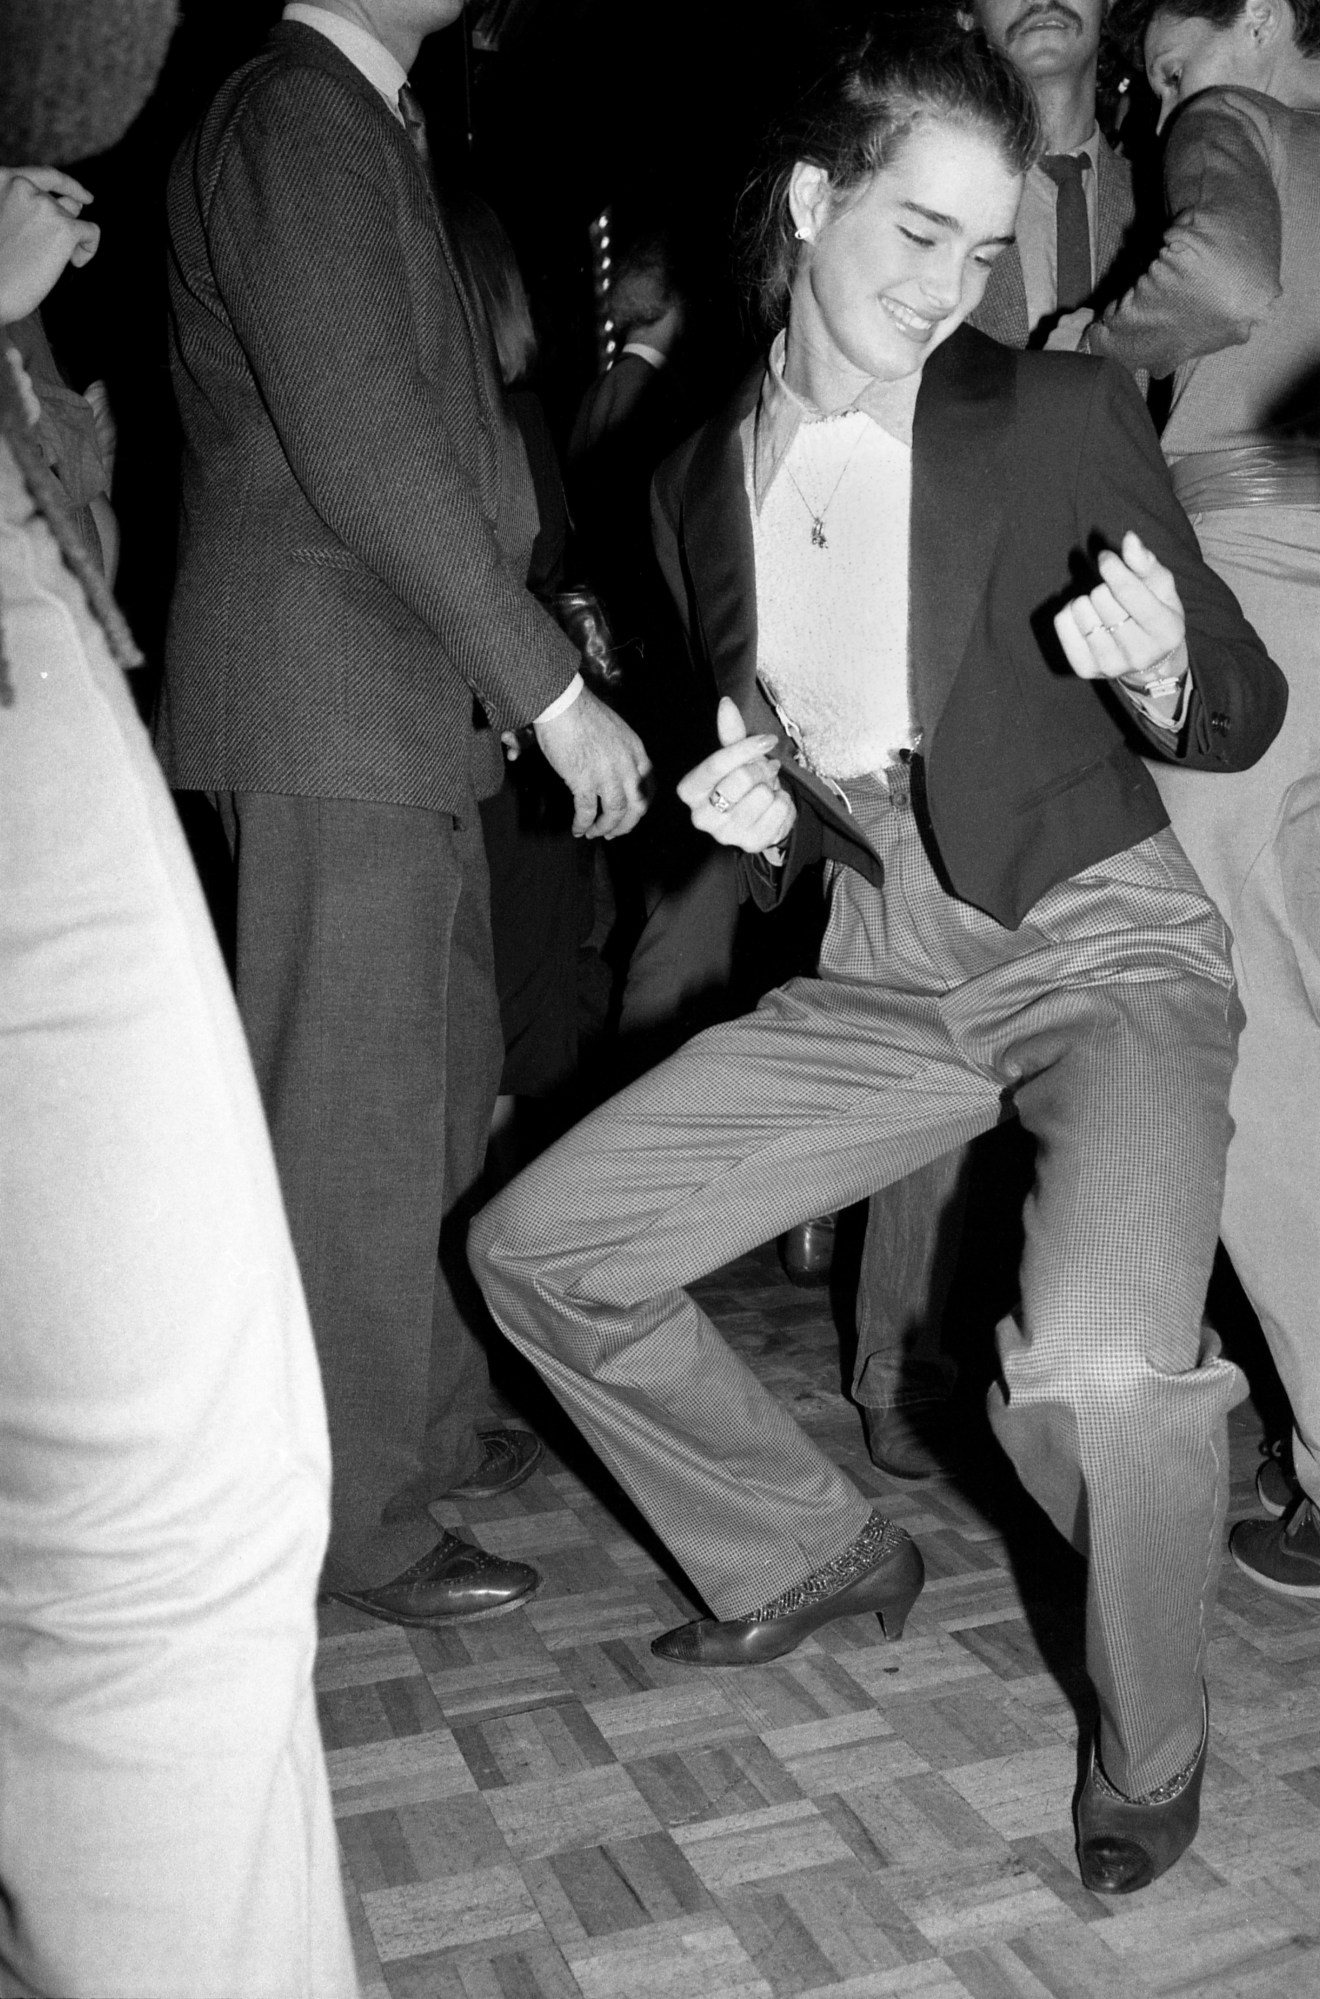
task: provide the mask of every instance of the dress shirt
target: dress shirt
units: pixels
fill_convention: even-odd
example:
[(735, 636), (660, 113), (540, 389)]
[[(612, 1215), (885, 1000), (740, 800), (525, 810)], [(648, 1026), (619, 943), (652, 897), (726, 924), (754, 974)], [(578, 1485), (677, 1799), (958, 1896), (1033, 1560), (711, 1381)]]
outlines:
[[(365, 29), (307, 0), (290, 0), (283, 10), (283, 19), (312, 29), (328, 38), (379, 93), (400, 125), (405, 125), (398, 97), (408, 80), (407, 73), (384, 44)], [(579, 672), (553, 702), (534, 718), (536, 724), (549, 722), (564, 712), (577, 700), (585, 684)]]
[(333, 13), (311, 0), (291, 0), (283, 9), (282, 19), (313, 29), (330, 40), (373, 86), (386, 102), (395, 118), (402, 124), (403, 120), (399, 104), (399, 93), (407, 82), (407, 73), (388, 49), (368, 30)]
[[(916, 373), (897, 383), (872, 383), (849, 409), (825, 414), (796, 394), (783, 380), (783, 336), (775, 344), (750, 435), (744, 430), (745, 467), (752, 514), (757, 586), (758, 674), (807, 767), (836, 782), (881, 770), (914, 741), (908, 686), (908, 530), (911, 490), (911, 421), (920, 379)], [(820, 521), (824, 541), (813, 542), (812, 520)]]
[[(1057, 211), (1059, 190), (1055, 182), (1036, 163), (1026, 175), (1016, 227), (1016, 236), (1026, 294), (1028, 325), (1033, 331), (1040, 320), (1054, 314), (1057, 309)], [(1090, 169), (1083, 177), (1091, 246), (1092, 271), (1096, 268), (1098, 154), (1100, 134), (1097, 126), (1084, 145), (1069, 150), (1090, 160)]]

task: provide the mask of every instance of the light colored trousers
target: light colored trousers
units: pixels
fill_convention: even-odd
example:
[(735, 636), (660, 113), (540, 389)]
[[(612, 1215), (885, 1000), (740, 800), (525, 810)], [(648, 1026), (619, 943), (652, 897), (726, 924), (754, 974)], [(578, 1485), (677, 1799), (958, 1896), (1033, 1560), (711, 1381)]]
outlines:
[(241, 1029), (171, 803), (124, 683), (8, 456), (0, 446), (0, 610), (14, 703), (0, 709), (0, 1992), (58, 1999), (350, 1999), (356, 1990), (311, 1681), (315, 1644), (314, 1593), (328, 1526), (328, 1455), (324, 1414), (307, 1319)]
[[(1281, 732), (1258, 764), (1243, 772), (1212, 774), (1153, 760), (1151, 767), (1180, 843), (1232, 931), (1234, 967), (1246, 1016), (1229, 1103), (1236, 1131), (1228, 1155), (1220, 1233), (1269, 1345), (1294, 1413), (1293, 1458), (1301, 1485), (1320, 1504), (1320, 510), (1260, 505), (1202, 512), (1193, 517), (1203, 556), (1230, 587), (1289, 682), (1289, 709)], [(966, 1155), (954, 1154), (890, 1188), (871, 1204), (859, 1307), (857, 1399), (881, 1408), (946, 1394), (951, 1371), (942, 1301), (961, 1223), (955, 1188)]]
[(1230, 587), (1290, 684), (1284, 728), (1261, 760), (1247, 771), (1208, 778), (1161, 763), (1153, 771), (1180, 841), (1233, 932), (1233, 960), (1246, 1017), (1229, 1105), (1236, 1128), (1227, 1163), (1221, 1237), (1258, 1316), (1293, 1409), (1295, 1470), (1310, 1497), (1320, 1504), (1320, 509), (1259, 506), (1201, 513), (1193, 520), (1205, 559)]
[(866, 1524), (870, 1504), (781, 1409), (681, 1286), (817, 1212), (858, 1200), (997, 1122), (1006, 1091), (1042, 1148), (1038, 1183), (1027, 1206), (1022, 1318), (1000, 1326), (1002, 1379), (991, 1417), (1025, 1485), (1089, 1561), (1086, 1656), (1101, 1707), (1104, 1767), (1131, 1794), (1169, 1780), (1199, 1744), (1206, 1621), (1217, 1572), (1227, 1479), (1226, 1412), (1240, 1391), (1237, 1371), (1202, 1344), (1201, 1317), (1220, 1205), (1237, 1010), (1224, 931), (1172, 836), (1164, 833), (1049, 892), (1015, 933), (943, 893), (922, 848), (900, 772), (891, 797), (878, 782), (849, 787), (852, 808), (886, 864), (883, 892), (845, 870), (837, 877), (820, 978), (792, 981), (745, 1018), (712, 1029), (583, 1123), (507, 1189), (475, 1223), (469, 1250), (493, 1311), (672, 1549), (717, 1617), (744, 1617), (839, 1554)]

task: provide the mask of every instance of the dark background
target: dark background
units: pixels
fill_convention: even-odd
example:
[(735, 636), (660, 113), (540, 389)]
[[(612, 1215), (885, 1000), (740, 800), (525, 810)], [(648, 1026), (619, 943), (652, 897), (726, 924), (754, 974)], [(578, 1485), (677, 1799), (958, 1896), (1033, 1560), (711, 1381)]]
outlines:
[[(732, 237), (736, 201), (774, 111), (818, 66), (841, 33), (879, 9), (849, 0), (672, 0), (658, 7), (631, 0), (493, 0), (427, 42), (412, 77), (427, 113), (440, 180), (464, 181), (491, 200), (511, 232), (524, 269), (543, 347), (539, 386), (561, 439), (596, 365), (588, 224), (608, 204), (617, 246), (656, 228), (667, 232), (694, 315), (695, 407), (711, 407), (748, 359), (751, 336), (739, 304)], [(68, 273), (46, 307), (45, 321), (75, 387), (101, 375), (109, 385), (121, 433), (115, 497), (124, 537), (118, 592), (149, 658), (158, 658), (169, 589), (175, 526), (177, 442), (168, 376), (163, 194), (172, 154), (225, 75), (258, 49), (280, 12), (279, 0), (188, 0), (157, 91), (126, 139), (114, 150), (74, 170), (94, 190), (103, 246), (86, 271)], [(478, 47), (483, 28), (499, 35), (497, 51)]]

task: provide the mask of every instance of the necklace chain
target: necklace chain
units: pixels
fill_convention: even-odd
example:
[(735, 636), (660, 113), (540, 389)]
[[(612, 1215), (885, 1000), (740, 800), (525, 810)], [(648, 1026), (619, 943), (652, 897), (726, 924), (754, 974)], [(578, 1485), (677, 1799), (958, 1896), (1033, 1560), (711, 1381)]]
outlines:
[(865, 434), (864, 430), (857, 436), (825, 502), (817, 509), (813, 507), (789, 467), (785, 465), (784, 470), (794, 490), (806, 509), (811, 520), (810, 540), (813, 547), (823, 550), (829, 548), (824, 526), (825, 517), (856, 455)]

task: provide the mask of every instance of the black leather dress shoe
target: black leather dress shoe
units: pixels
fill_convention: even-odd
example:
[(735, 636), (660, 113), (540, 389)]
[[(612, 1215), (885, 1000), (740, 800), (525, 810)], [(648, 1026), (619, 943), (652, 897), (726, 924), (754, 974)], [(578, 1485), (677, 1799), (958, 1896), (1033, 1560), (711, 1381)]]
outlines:
[(1203, 1694), (1203, 1731), (1200, 1749), (1191, 1766), (1159, 1791), (1140, 1801), (1130, 1801), (1116, 1792), (1101, 1773), (1094, 1743), (1086, 1779), (1077, 1803), (1078, 1854), (1083, 1885), (1098, 1894), (1129, 1894), (1144, 1888), (1170, 1869), (1192, 1844), (1199, 1826), (1200, 1797), (1208, 1746), (1208, 1694)]
[(792, 1283), (802, 1288), (821, 1287), (829, 1284), (833, 1264), (836, 1230), (836, 1215), (828, 1214), (798, 1225), (784, 1233), (779, 1239), (779, 1254), (782, 1267)]
[(530, 1476), (543, 1455), (541, 1441), (529, 1431), (509, 1428), (494, 1428), (477, 1433), (483, 1452), (482, 1462), (469, 1477), (449, 1490), (444, 1497), (462, 1500), (494, 1498), (512, 1490)]
[(492, 1614), (517, 1607), (531, 1596), (540, 1581), (537, 1571), (525, 1564), (503, 1560), (447, 1532), (432, 1550), (390, 1582), (368, 1590), (331, 1589), (326, 1594), (382, 1620), (409, 1626), (433, 1626), (459, 1619)]
[(931, 1402), (883, 1411), (860, 1404), (869, 1457), (874, 1465), (891, 1477), (914, 1482), (944, 1477), (949, 1469), (931, 1440), (944, 1428), (951, 1427), (949, 1404)]
[(813, 1631), (840, 1617), (876, 1614), (889, 1641), (898, 1640), (925, 1578), (921, 1554), (906, 1532), (877, 1514), (871, 1525), (845, 1555), (748, 1619), (724, 1621), (706, 1618), (675, 1628), (651, 1642), (655, 1656), (697, 1666), (741, 1666), (762, 1664), (791, 1652)]

